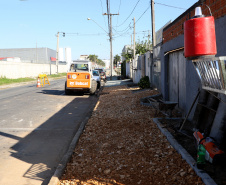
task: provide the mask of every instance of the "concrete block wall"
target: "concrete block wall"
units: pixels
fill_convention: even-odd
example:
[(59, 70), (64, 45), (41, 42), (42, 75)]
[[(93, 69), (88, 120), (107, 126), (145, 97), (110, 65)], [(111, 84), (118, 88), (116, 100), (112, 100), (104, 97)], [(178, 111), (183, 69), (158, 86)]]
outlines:
[(145, 53), (144, 57), (145, 63), (144, 61), (145, 67), (145, 76), (146, 76), (150, 77), (148, 78), (151, 79), (151, 54), (152, 53), (148, 52), (146, 53)]
[(131, 77), (131, 72), (130, 74), (131, 69), (130, 71), (131, 65), (131, 63), (130, 62), (126, 62), (126, 77), (127, 75), (130, 79)]
[[(56, 74), (57, 72), (57, 68), (55, 64), (51, 64), (51, 66), (50, 68), (50, 64), (41, 64), (29, 63), (11, 62), (7, 62), (1, 61), (0, 64), (0, 77), (4, 77), (12, 79), (30, 77), (36, 77), (40, 74), (45, 74), (49, 75), (51, 71), (51, 74)], [(67, 72), (67, 66), (65, 65), (58, 65), (58, 72), (61, 73)]]
[(133, 82), (136, 84), (139, 82), (142, 76), (142, 74), (141, 70), (134, 70), (133, 75)]

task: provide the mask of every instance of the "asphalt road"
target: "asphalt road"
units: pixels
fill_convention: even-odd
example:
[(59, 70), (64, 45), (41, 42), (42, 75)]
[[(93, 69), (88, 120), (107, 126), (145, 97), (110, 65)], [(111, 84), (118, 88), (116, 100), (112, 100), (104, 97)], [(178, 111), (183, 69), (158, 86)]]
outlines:
[(88, 95), (78, 96), (74, 95), (68, 96), (64, 95), (64, 79), (59, 80), (50, 81), (51, 85), (45, 85), (45, 87), (37, 88), (36, 84), (32, 84), (24, 86), (11, 88), (0, 90), (0, 185), (10, 185), (14, 184), (21, 185), (44, 185), (48, 183), (56, 168), (69, 146), (81, 123), (85, 118), (89, 117), (97, 101), (97, 97)]

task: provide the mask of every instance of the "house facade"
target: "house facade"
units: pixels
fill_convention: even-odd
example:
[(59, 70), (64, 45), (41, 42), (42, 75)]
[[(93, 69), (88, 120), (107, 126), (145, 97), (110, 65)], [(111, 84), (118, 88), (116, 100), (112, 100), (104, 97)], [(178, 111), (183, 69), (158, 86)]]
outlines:
[[(202, 13), (206, 16), (213, 15), (215, 22), (217, 52), (216, 57), (222, 56), (226, 56), (226, 39), (225, 35), (226, 31), (226, 1), (218, 0), (205, 0), (203, 3), (197, 2), (172, 22), (165, 26), (162, 31), (162, 38), (153, 49), (152, 53), (149, 52), (142, 56), (138, 56), (138, 59), (133, 64), (133, 79), (135, 83), (139, 82), (139, 79), (145, 75), (149, 77), (152, 87), (157, 88), (162, 95), (164, 100), (178, 103), (177, 109), (181, 110), (183, 118), (184, 117), (188, 116), (188, 120), (192, 121), (197, 129), (198, 129), (207, 136), (215, 138), (221, 148), (225, 150), (226, 146), (226, 97), (225, 93), (220, 93), (204, 90), (203, 90), (200, 77), (195, 68), (192, 60), (184, 57), (184, 22), (192, 18), (195, 14), (195, 8), (201, 5)], [(226, 74), (226, 60), (222, 71)]]

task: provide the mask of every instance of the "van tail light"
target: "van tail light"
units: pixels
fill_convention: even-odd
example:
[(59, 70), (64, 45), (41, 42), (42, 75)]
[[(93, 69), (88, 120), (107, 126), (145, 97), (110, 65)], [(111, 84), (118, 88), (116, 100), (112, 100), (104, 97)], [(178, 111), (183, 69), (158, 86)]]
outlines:
[(72, 76), (70, 75), (68, 75), (68, 79), (71, 79)]
[(85, 79), (89, 79), (89, 75), (85, 75)]

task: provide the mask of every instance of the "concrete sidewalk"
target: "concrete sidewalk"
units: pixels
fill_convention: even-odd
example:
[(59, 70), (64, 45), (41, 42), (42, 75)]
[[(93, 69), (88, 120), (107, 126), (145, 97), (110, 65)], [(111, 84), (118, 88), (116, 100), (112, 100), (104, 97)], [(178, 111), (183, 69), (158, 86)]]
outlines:
[(105, 84), (106, 87), (115, 86), (124, 85), (133, 84), (133, 81), (130, 79), (118, 80), (118, 76), (112, 76), (112, 80), (110, 80), (110, 77), (107, 77), (107, 82)]

